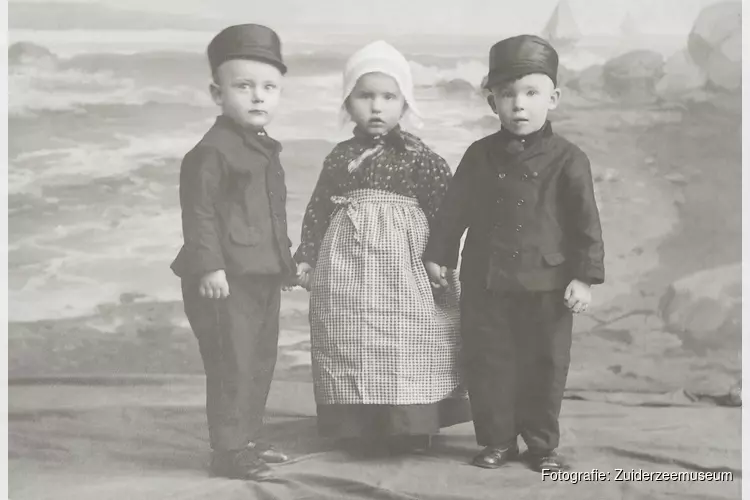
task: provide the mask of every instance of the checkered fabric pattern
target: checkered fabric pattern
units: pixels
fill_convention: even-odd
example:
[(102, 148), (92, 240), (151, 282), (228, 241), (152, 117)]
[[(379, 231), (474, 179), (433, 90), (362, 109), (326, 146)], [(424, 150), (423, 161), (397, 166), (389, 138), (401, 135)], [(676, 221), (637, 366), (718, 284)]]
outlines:
[(427, 220), (416, 199), (380, 190), (362, 189), (331, 198), (337, 207), (322, 243), (312, 282), (310, 309), (312, 363), (316, 401), (320, 404), (381, 404), (394, 405), (427, 404), (463, 394), (458, 368), (460, 349), (458, 300), (459, 286), (457, 276), (451, 276), (449, 289), (434, 296), (421, 258), (430, 232)]

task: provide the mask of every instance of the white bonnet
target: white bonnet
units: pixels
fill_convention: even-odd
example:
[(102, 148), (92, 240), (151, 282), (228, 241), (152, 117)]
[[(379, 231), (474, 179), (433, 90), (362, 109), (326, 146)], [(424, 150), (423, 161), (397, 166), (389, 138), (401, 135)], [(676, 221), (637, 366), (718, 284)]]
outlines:
[(405, 118), (411, 121), (412, 126), (418, 127), (422, 125), (421, 116), (416, 105), (413, 93), (413, 83), (410, 66), (405, 57), (396, 49), (384, 41), (380, 40), (369, 44), (352, 55), (347, 62), (344, 70), (342, 103), (340, 113), (341, 126), (344, 126), (351, 121), (351, 117), (346, 109), (345, 103), (360, 77), (368, 73), (377, 72), (385, 74), (393, 78), (397, 83), (405, 99), (407, 106)]

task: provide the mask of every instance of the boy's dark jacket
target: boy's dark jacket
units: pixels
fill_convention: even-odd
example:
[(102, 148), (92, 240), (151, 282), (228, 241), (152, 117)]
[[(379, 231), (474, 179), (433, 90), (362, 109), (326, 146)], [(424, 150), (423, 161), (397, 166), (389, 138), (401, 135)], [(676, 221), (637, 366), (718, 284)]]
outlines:
[(590, 284), (601, 284), (604, 280), (604, 253), (599, 215), (595, 199), (589, 160), (579, 148), (553, 132), (549, 122), (523, 145), (502, 130), (473, 143), (468, 149), (458, 167), (441, 207), (423, 259), (452, 268), (457, 266), (460, 238), (468, 227), (460, 272), (461, 281), (469, 285), (500, 291), (549, 291), (566, 287), (575, 278)]
[(221, 269), (232, 275), (253, 274), (274, 274), (293, 275), (295, 271), (290, 251), (291, 243), (288, 237), (286, 215), (286, 189), (283, 170), (279, 161), (280, 144), (263, 133), (256, 133), (244, 130), (227, 117), (219, 116), (213, 126), (183, 160), (180, 173), (180, 197), (184, 244), (171, 268), (179, 277), (198, 276)]

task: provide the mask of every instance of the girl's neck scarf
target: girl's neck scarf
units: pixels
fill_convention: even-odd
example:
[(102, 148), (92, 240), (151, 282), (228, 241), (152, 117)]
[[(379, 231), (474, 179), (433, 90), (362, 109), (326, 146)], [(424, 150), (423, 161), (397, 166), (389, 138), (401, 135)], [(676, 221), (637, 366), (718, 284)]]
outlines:
[(354, 132), (355, 141), (367, 147), (359, 156), (351, 161), (348, 165), (348, 171), (351, 173), (358, 169), (366, 160), (373, 161), (383, 153), (388, 145), (401, 150), (417, 151), (418, 146), (418, 141), (407, 134), (403, 133), (399, 125), (387, 132), (388, 133), (374, 136), (363, 131), (359, 127), (355, 127)]

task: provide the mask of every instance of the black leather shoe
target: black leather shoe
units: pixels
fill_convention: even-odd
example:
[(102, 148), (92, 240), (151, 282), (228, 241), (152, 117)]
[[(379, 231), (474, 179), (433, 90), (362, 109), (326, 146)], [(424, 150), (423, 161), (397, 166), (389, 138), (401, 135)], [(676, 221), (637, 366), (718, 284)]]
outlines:
[(290, 459), (287, 455), (280, 451), (273, 448), (273, 446), (261, 443), (251, 442), (247, 444), (247, 448), (254, 451), (263, 462), (276, 464), (286, 462)]
[(528, 462), (530, 467), (537, 472), (550, 471), (560, 471), (567, 470), (567, 465), (564, 460), (556, 451), (552, 450), (553, 451), (541, 452), (534, 452), (530, 451), (528, 454)]
[(222, 477), (232, 479), (236, 479), (260, 481), (269, 479), (271, 478), (270, 469), (266, 463), (260, 459), (257, 453), (249, 449), (244, 449), (237, 451), (216, 451), (212, 454), (211, 467), (211, 475), (214, 477)]
[(490, 469), (495, 469), (501, 467), (510, 461), (518, 459), (519, 453), (518, 446), (514, 446), (503, 448), (488, 446), (483, 449), (472, 461), (472, 465), (479, 467)]

